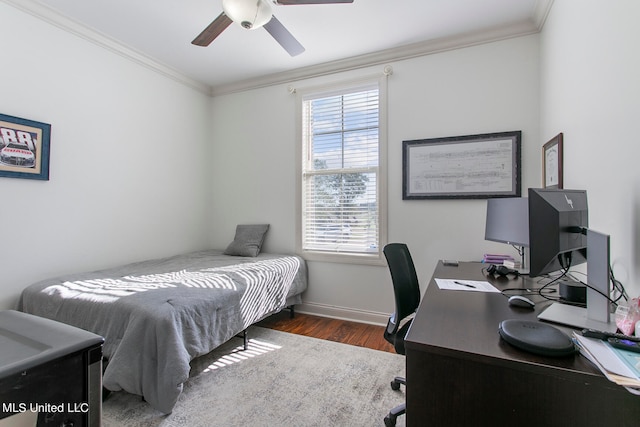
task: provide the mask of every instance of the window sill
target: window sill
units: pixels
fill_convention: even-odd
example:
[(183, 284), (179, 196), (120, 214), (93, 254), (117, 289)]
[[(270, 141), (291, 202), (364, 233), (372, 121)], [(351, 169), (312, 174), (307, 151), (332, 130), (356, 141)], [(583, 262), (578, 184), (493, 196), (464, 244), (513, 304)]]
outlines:
[(362, 254), (334, 253), (321, 251), (303, 251), (299, 251), (299, 255), (308, 261), (315, 261), (333, 263), (341, 263), (352, 264), (369, 265), (386, 266), (386, 262), (382, 254), (383, 253)]

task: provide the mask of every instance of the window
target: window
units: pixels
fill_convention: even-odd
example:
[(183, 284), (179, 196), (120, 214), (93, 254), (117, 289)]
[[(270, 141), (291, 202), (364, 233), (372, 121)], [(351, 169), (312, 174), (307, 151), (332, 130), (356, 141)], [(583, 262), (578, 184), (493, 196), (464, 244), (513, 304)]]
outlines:
[(383, 78), (374, 81), (331, 90), (318, 91), (301, 95), (299, 105), (301, 109), (301, 137), (302, 141), (300, 185), (301, 207), (299, 234), (298, 238), (302, 253), (312, 259), (365, 262), (369, 260), (379, 261), (382, 247), (386, 239), (385, 220), (386, 204), (382, 189), (386, 179), (384, 171), (383, 151), (386, 134), (384, 102)]

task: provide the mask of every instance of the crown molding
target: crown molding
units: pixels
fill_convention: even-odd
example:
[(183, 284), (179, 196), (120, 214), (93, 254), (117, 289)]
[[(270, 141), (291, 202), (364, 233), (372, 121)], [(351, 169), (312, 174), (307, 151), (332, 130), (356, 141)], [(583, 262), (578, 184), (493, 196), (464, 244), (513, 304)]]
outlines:
[[(399, 61), (488, 43), (539, 33), (538, 23), (533, 20), (527, 20), (507, 26), (501, 26), (475, 32), (406, 45), (354, 57), (267, 75), (228, 84), (212, 87), (212, 95), (217, 96), (291, 82), (388, 63), (394, 61)], [(541, 0), (540, 3), (552, 2), (552, 0)]]
[(542, 31), (542, 27), (543, 28), (550, 11), (553, 4), (554, 0), (537, 0), (534, 8), (533, 19), (535, 24), (538, 31)]
[(153, 59), (140, 52), (133, 49), (107, 36), (76, 21), (64, 16), (47, 6), (34, 0), (0, 0), (5, 3), (50, 24), (110, 51), (173, 80), (192, 88), (207, 95), (211, 95), (211, 87), (207, 85), (187, 77), (176, 70)]

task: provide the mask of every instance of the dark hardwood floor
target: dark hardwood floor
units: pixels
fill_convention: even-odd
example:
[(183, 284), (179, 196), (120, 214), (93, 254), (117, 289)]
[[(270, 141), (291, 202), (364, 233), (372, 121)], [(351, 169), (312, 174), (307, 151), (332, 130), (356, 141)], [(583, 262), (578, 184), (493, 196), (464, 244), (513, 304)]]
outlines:
[(394, 352), (394, 347), (383, 338), (384, 327), (356, 322), (334, 319), (311, 315), (296, 313), (293, 319), (288, 310), (284, 310), (257, 323), (258, 326), (337, 342), (390, 352)]

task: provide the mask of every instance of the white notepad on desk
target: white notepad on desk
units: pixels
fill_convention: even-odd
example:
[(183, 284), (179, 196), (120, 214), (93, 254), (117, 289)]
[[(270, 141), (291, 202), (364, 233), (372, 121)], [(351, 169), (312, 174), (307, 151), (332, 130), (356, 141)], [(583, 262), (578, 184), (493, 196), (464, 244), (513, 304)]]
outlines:
[(487, 281), (479, 281), (459, 279), (440, 279), (436, 278), (435, 281), (439, 288), (439, 289), (450, 290), (457, 290), (479, 292), (494, 292), (498, 293), (501, 292)]

